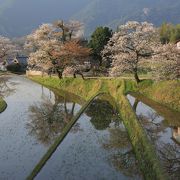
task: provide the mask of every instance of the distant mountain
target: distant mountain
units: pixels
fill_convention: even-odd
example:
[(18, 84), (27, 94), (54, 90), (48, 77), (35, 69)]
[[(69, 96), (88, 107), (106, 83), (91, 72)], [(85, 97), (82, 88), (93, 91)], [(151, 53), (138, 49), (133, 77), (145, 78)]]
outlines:
[(90, 0), (0, 0), (0, 34), (12, 36), (21, 36), (31, 32), (34, 28), (37, 28), (40, 24), (54, 21), (58, 19), (68, 19), (74, 14), (84, 8), (84, 6), (90, 2)]
[(0, 34), (9, 36), (13, 37), (26, 35), (43, 23), (51, 22), (58, 19), (76, 19), (84, 22), (86, 29), (86, 35), (88, 35), (94, 30), (96, 26), (105, 25), (115, 28), (120, 24), (124, 23), (129, 20), (146, 21), (154, 23), (155, 25), (159, 25), (164, 22), (180, 23), (180, 0), (0, 0)]
[(87, 24), (86, 29), (88, 33), (92, 32), (96, 26), (98, 26), (102, 24), (105, 25), (110, 26), (115, 29), (118, 25), (130, 20), (142, 21), (146, 21), (151, 22), (157, 26), (159, 26), (163, 22), (167, 22), (176, 23), (174, 24), (180, 23), (180, 0), (92, 0), (84, 9), (77, 13), (74, 17), (84, 22)]

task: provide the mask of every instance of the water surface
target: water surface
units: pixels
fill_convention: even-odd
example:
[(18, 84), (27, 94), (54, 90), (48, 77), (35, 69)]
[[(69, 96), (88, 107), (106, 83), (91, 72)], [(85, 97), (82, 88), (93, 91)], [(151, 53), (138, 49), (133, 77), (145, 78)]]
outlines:
[(163, 167), (168, 175), (170, 179), (174, 180), (176, 179), (180, 179), (180, 113), (171, 110), (141, 95), (133, 93), (134, 94), (128, 95), (127, 96), (133, 108), (137, 115), (140, 122), (144, 128), (149, 138), (153, 143), (155, 145), (156, 151), (161, 161)]
[[(4, 99), (7, 103), (7, 108), (4, 112), (0, 114), (0, 179), (13, 179), (18, 180), (25, 179), (47, 150), (54, 140), (61, 132), (63, 128), (67, 125), (70, 120), (77, 112), (81, 107), (80, 105), (70, 98), (70, 96), (64, 97), (58, 95), (52, 91), (40, 85), (29, 80), (22, 76), (8, 76), (6, 77), (0, 77), (0, 94)], [(73, 134), (77, 132), (78, 126), (79, 125), (75, 125)]]
[(97, 180), (101, 179), (114, 180), (118, 179), (122, 180), (131, 179), (142, 179), (141, 175), (139, 171), (137, 162), (134, 155), (131, 144), (129, 140), (128, 135), (124, 126), (117, 112), (109, 102), (101, 99), (96, 99), (88, 108), (80, 118), (75, 125), (76, 126), (78, 125), (79, 128), (75, 134), (71, 130), (69, 133), (49, 160), (43, 168), (35, 179), (39, 180), (43, 179), (44, 180), (58, 179), (69, 180)]

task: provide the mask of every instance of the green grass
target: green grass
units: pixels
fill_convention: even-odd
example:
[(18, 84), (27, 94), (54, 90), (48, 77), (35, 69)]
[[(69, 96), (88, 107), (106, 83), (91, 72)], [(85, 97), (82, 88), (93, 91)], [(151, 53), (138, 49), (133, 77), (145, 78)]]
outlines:
[(6, 109), (7, 105), (5, 101), (0, 97), (0, 113), (1, 113)]
[[(136, 92), (140, 93), (153, 100), (174, 110), (179, 111), (180, 111), (180, 81), (170, 81), (154, 82), (151, 80), (145, 80), (140, 83), (137, 85), (135, 81), (131, 80), (126, 80), (118, 78), (114, 79), (107, 78), (89, 79), (84, 81), (80, 78), (64, 78), (63, 80), (59, 81), (59, 79), (54, 77), (50, 79), (51, 78), (45, 77), (46, 78), (37, 77), (33, 77), (33, 81), (34, 80), (49, 87), (53, 87), (57, 89), (63, 89), (66, 91), (73, 93), (75, 92), (75, 94), (80, 96), (88, 100), (94, 93), (99, 91), (103, 92), (107, 92), (113, 96), (113, 97), (117, 98), (117, 96), (122, 94), (122, 90), (126, 94), (129, 92)], [(123, 90), (121, 88), (121, 92), (117, 93), (123, 82), (125, 82), (125, 86)]]
[(145, 80), (143, 81), (138, 84), (134, 83), (136, 82), (132, 80), (125, 80), (125, 94), (129, 93), (130, 92), (136, 92), (141, 94), (154, 101), (171, 109), (175, 111), (176, 111), (180, 112), (180, 81), (178, 80), (164, 81), (154, 82), (151, 80)]
[(180, 81), (178, 80), (173, 80), (169, 81), (162, 81), (158, 82), (146, 81), (139, 84), (138, 91), (145, 96), (163, 105), (172, 109), (172, 110), (179, 111), (180, 113)]
[[(44, 77), (46, 78), (36, 77), (31, 77), (31, 79), (46, 86), (50, 86), (59, 90), (63, 89), (65, 91), (76, 94), (87, 101), (92, 98), (95, 94), (102, 93), (107, 93), (115, 100), (118, 110), (126, 128), (136, 156), (139, 162), (140, 168), (144, 175), (145, 179), (150, 179), (148, 180), (157, 179), (161, 180), (167, 179), (164, 172), (161, 167), (155, 151), (154, 147), (147, 137), (145, 132), (139, 122), (130, 104), (125, 95), (129, 91), (137, 91), (139, 87), (134, 81), (130, 80), (126, 80), (118, 78), (114, 79), (107, 79), (103, 78), (83, 80), (80, 78), (66, 78), (62, 80), (56, 78), (52, 78)], [(153, 82), (148, 81), (141, 84), (144, 89)]]

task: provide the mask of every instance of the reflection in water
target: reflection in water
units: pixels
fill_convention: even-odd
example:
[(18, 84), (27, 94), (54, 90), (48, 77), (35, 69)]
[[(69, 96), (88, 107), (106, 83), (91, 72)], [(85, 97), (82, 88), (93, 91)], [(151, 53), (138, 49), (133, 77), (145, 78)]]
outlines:
[(136, 161), (133, 150), (132, 149), (124, 153), (120, 153), (120, 152), (116, 154), (113, 156), (112, 161), (113, 165), (121, 172), (125, 175), (130, 177), (134, 177), (138, 175), (139, 174), (140, 176), (140, 170), (136, 167), (138, 167), (138, 163)]
[(135, 158), (133, 150), (126, 131), (125, 128), (121, 122), (121, 126), (117, 127), (112, 127), (114, 128), (109, 129), (110, 137), (109, 141), (104, 143), (103, 145), (105, 149), (113, 151), (114, 149), (115, 153), (111, 156), (110, 160), (115, 168), (119, 171), (123, 173), (125, 175), (131, 177), (135, 176), (140, 173), (139, 169), (137, 168), (138, 166), (137, 162)]
[[(90, 118), (91, 116), (91, 123), (94, 125), (95, 129), (99, 130), (103, 130), (109, 127), (109, 123), (110, 125), (111, 121), (113, 121), (117, 120), (117, 115), (115, 111), (111, 105), (108, 101), (103, 101), (99, 99), (97, 99), (93, 101), (93, 102), (86, 111), (86, 113)], [(118, 121), (119, 123), (119, 120)]]
[(138, 118), (145, 129), (148, 136), (155, 144), (156, 142), (161, 136), (161, 132), (164, 133), (166, 133), (166, 126), (164, 126), (164, 124), (159, 122), (159, 121), (156, 120), (160, 117), (159, 116), (157, 113), (152, 112), (148, 112), (146, 116), (145, 116), (142, 114), (138, 115)]
[[(51, 92), (50, 90), (49, 98), (44, 95), (43, 92), (43, 87), (42, 90), (42, 94), (43, 100), (40, 104), (35, 104), (29, 107), (30, 117), (31, 120), (27, 123), (27, 127), (29, 130), (31, 135), (35, 136), (40, 142), (48, 146), (54, 142), (55, 138), (57, 138), (68, 123), (74, 116), (75, 115), (76, 103), (74, 102), (68, 102), (65, 98), (58, 96), (55, 93), (55, 98), (54, 102), (52, 101), (51, 96)], [(71, 131), (76, 132), (81, 129), (79, 129), (77, 124)]]
[(123, 124), (119, 118), (117, 113), (116, 111), (109, 102), (104, 100), (97, 99), (93, 101), (93, 103), (87, 108), (86, 113), (91, 119), (90, 121), (93, 125), (96, 130), (107, 130), (108, 128), (109, 134), (109, 141), (105, 138), (102, 142), (104, 148), (108, 150), (115, 151), (113, 155), (110, 156), (110, 160), (113, 165), (117, 170), (121, 171), (124, 175), (132, 177), (138, 175), (136, 174), (140, 173), (138, 167), (137, 169), (137, 165), (129, 138), (125, 128)]
[(90, 179), (142, 179), (138, 167), (131, 145), (129, 141), (127, 132), (117, 113), (111, 105), (106, 101), (98, 99), (95, 99), (93, 103), (89, 106), (85, 113), (83, 114), (75, 125), (75, 127), (78, 123), (81, 130), (74, 134), (70, 131), (69, 133), (43, 168), (36, 178), (37, 179), (74, 179), (72, 180)]
[[(31, 81), (22, 76), (17, 76), (13, 75), (8, 77), (0, 78), (0, 91), (8, 105), (8, 107), (0, 116), (0, 180), (9, 179), (18, 180), (25, 179), (37, 163), (45, 153), (54, 139), (62, 130), (64, 125), (68, 123), (69, 119), (77, 113), (81, 106), (79, 104), (75, 104), (70, 98), (71, 97), (66, 98), (58, 96), (47, 88), (43, 88), (38, 84)], [(77, 132), (79, 129), (78, 125), (71, 133)]]
[[(168, 109), (163, 107), (164, 106), (157, 105), (149, 100), (145, 99), (145, 97), (137, 96), (134, 93), (133, 96), (127, 95), (129, 96), (127, 96), (133, 108), (138, 116), (138, 118), (140, 122), (144, 128), (147, 134), (150, 139), (155, 145), (158, 154), (165, 169), (165, 172), (169, 173), (170, 179), (180, 179), (180, 148), (178, 140), (179, 136), (179, 131), (178, 133), (179, 125), (180, 121), (179, 120), (180, 114), (173, 112)], [(147, 104), (145, 104), (141, 102), (145, 102)], [(171, 122), (169, 123), (166, 122)]]
[(16, 89), (12, 87), (16, 85), (17, 85), (17, 83), (13, 83), (11, 82), (10, 86), (9, 83), (8, 79), (9, 81), (9, 77), (8, 77), (2, 76), (4, 77), (0, 77), (0, 97), (6, 97), (12, 94), (15, 90)]
[(158, 153), (163, 163), (163, 165), (168, 174), (170, 175), (172, 180), (178, 179), (176, 180), (179, 180), (180, 178), (180, 148), (177, 144), (163, 143), (162, 141), (162, 144), (159, 144), (158, 149)]

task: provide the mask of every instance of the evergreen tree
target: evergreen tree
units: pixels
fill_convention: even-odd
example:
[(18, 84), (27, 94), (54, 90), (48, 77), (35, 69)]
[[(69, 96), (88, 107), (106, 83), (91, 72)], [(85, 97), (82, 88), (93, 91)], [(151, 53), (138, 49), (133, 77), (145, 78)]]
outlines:
[(174, 43), (178, 40), (180, 39), (180, 24), (174, 25), (166, 23), (163, 23), (160, 28), (160, 37), (162, 44), (166, 44), (170, 42), (173, 43)]
[(180, 40), (180, 24), (177, 24), (176, 27), (176, 41), (179, 40)]
[(92, 51), (94, 58), (98, 60), (99, 62), (100, 67), (102, 64), (101, 52), (104, 48), (105, 44), (106, 46), (109, 40), (112, 36), (112, 30), (107, 27), (97, 27), (95, 31), (94, 31), (92, 35), (89, 43), (89, 47), (92, 48)]
[(160, 38), (162, 43), (165, 44), (169, 43), (170, 39), (170, 25), (166, 23), (163, 23), (160, 28)]

